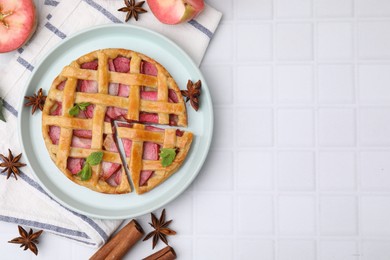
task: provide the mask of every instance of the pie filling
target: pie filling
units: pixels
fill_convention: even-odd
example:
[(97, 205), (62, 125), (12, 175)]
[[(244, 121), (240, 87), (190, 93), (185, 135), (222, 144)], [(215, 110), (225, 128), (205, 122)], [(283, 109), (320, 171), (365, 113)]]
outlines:
[[(110, 185), (115, 187), (121, 184), (121, 170), (122, 165), (118, 163), (114, 163), (103, 161), (102, 164), (102, 173), (100, 177)], [(161, 147), (161, 145), (153, 142), (143, 142), (143, 153), (142, 158), (143, 160), (158, 161)], [(87, 134), (83, 137), (79, 137), (75, 132), (80, 133), (84, 132), (91, 133), (91, 130), (73, 130), (73, 134), (71, 147), (77, 147), (90, 149), (91, 147), (92, 136), (87, 136)], [(85, 163), (85, 159), (68, 157), (67, 168), (72, 174), (76, 174), (81, 171)], [(114, 139), (113, 134), (105, 134), (103, 145), (104, 150), (112, 152), (119, 153), (119, 151)], [(140, 173), (139, 186), (146, 186), (148, 181), (153, 175), (154, 171), (150, 170), (142, 170)], [(124, 138), (121, 139), (126, 157), (130, 159), (132, 146), (132, 140)], [(50, 131), (53, 144), (58, 144), (60, 133), (60, 128), (56, 126), (51, 126)], [(164, 129), (147, 125), (149, 126), (145, 126), (145, 130), (155, 132), (164, 132)], [(128, 124), (118, 123), (118, 126), (131, 128), (133, 124)], [(176, 131), (176, 136), (183, 137), (184, 132), (178, 129)]]
[[(120, 171), (121, 165), (115, 163), (103, 162), (101, 178), (112, 186), (116, 186), (120, 184)], [(74, 147), (87, 148), (91, 148), (92, 130), (74, 130), (71, 146)], [(118, 58), (108, 60), (109, 70), (114, 72), (129, 73), (131, 59), (123, 57), (116, 57)], [(161, 145), (149, 142), (144, 142), (143, 147), (143, 160), (159, 160), (160, 146)], [(108, 107), (105, 116), (105, 121), (110, 122), (114, 120), (121, 120), (125, 121), (128, 110), (115, 107)], [(98, 93), (98, 84), (96, 81), (84, 80), (79, 80), (77, 90), (78, 92)], [(126, 85), (114, 83), (110, 83), (108, 89), (110, 95), (117, 96), (129, 96), (130, 87)], [(139, 117), (139, 122), (146, 123), (153, 123), (158, 124), (159, 118), (157, 113), (140, 112)], [(141, 64), (140, 73), (155, 76), (157, 75), (157, 68), (149, 62), (143, 61)], [(140, 97), (144, 100), (157, 101), (158, 91), (148, 91), (145, 87), (140, 89)], [(104, 140), (104, 148), (109, 151), (119, 152), (112, 136), (112, 135), (107, 135)], [(140, 179), (139, 186), (145, 186), (155, 171), (147, 170), (143, 170), (140, 174)], [(89, 105), (86, 111), (81, 111), (78, 118), (93, 118), (93, 111), (94, 105)], [(93, 61), (81, 65), (82, 69), (98, 70), (98, 61)], [(170, 103), (178, 103), (179, 101), (176, 92), (169, 88), (168, 93), (168, 99)], [(127, 139), (122, 139), (125, 151), (126, 157), (130, 157), (131, 145), (132, 141)], [(169, 125), (177, 125), (178, 117), (174, 114), (169, 114)], [(156, 131), (165, 131), (157, 127), (146, 126), (145, 130)], [(72, 173), (76, 171), (69, 168), (72, 164), (67, 166)], [(62, 114), (59, 111), (57, 115)], [(60, 89), (60, 85), (56, 88)], [(59, 84), (64, 86), (64, 83)]]
[[(128, 109), (121, 107), (117, 104), (112, 104), (112, 106), (107, 106), (104, 116), (104, 121), (110, 123), (117, 121), (119, 127), (123, 126), (131, 128), (133, 122), (159, 124), (159, 114), (139, 110), (138, 120), (128, 120)], [(64, 104), (56, 99), (52, 104), (48, 114), (51, 116), (66, 117), (71, 117), (88, 120), (90, 123), (94, 118), (94, 114), (96, 105), (88, 102), (81, 107), (80, 104), (74, 103), (73, 106), (79, 106), (78, 113), (72, 116), (67, 111), (63, 111)], [(99, 178), (111, 186), (116, 187), (121, 184), (122, 180), (123, 172), (122, 164), (102, 160), (101, 164), (101, 169)], [(75, 148), (91, 149), (93, 137), (92, 130), (86, 129), (86, 124), (76, 123), (72, 127), (72, 138), (69, 146)], [(113, 59), (109, 57), (107, 66), (109, 71), (121, 73), (131, 73), (131, 59), (125, 57), (119, 56)], [(160, 161), (161, 144), (147, 141), (144, 140), (142, 150), (142, 160), (151, 161)], [(75, 88), (75, 92), (94, 93), (99, 93), (98, 81), (92, 80), (78, 79)], [(159, 102), (160, 98), (156, 86), (139, 86), (139, 93), (140, 100)], [(108, 94), (112, 96), (129, 97), (130, 93), (130, 86), (121, 83), (109, 82), (108, 87)], [(66, 163), (66, 168), (74, 175), (78, 174), (83, 168), (86, 163), (86, 159), (82, 158), (68, 157)], [(114, 137), (115, 129), (113, 129), (113, 134), (109, 134), (103, 133), (103, 137), (102, 150), (116, 153), (120, 153)], [(157, 68), (153, 63), (142, 60), (139, 66), (139, 73), (144, 75), (157, 76), (158, 72)], [(48, 135), (53, 145), (57, 145), (60, 143), (61, 133), (61, 127), (54, 125), (48, 125)], [(141, 170), (139, 178), (139, 186), (146, 186), (148, 182), (155, 174), (155, 170)], [(89, 62), (85, 62), (80, 65), (80, 69), (97, 71), (99, 68), (99, 63), (97, 59)], [(121, 138), (126, 158), (130, 159), (133, 141), (126, 138)], [(178, 94), (175, 90), (168, 88), (168, 97), (165, 97), (165, 102), (172, 103), (179, 103), (180, 101)], [(173, 126), (177, 126), (179, 121), (179, 116), (175, 114), (169, 114), (169, 125)], [(66, 92), (67, 84), (67, 78), (54, 87), (58, 90)], [(145, 130), (153, 132), (163, 132), (166, 130), (156, 127), (146, 125)], [(176, 137), (182, 137), (184, 132), (176, 129)], [(119, 121), (126, 122), (122, 125)], [(76, 127), (80, 125), (79, 129)]]
[[(156, 161), (160, 159), (159, 155), (161, 151), (161, 145), (157, 143), (149, 142), (143, 142), (143, 151), (142, 158), (143, 160)], [(150, 170), (142, 170), (140, 173), (139, 186), (145, 186), (150, 178), (153, 177), (154, 171)], [(121, 138), (125, 153), (126, 157), (129, 159), (131, 159), (132, 140), (127, 139), (125, 138)], [(148, 125), (146, 125), (144, 130), (155, 132), (164, 132), (164, 129)], [(185, 132), (176, 128), (175, 136), (182, 137)], [(118, 123), (118, 127), (132, 128), (133, 124), (128, 124)]]
[[(116, 187), (121, 183), (121, 164), (106, 162), (102, 162), (102, 173), (100, 177), (112, 186)], [(92, 140), (92, 130), (75, 129), (73, 132), (71, 147), (90, 149)], [(130, 72), (130, 59), (123, 57), (116, 57), (118, 58), (108, 60), (109, 71), (126, 73)], [(160, 146), (159, 144), (148, 142), (144, 142), (143, 147), (143, 160), (159, 160)], [(126, 121), (126, 116), (129, 110), (116, 107), (107, 107), (105, 118), (105, 122), (111, 122), (114, 120), (119, 120)], [(76, 92), (98, 93), (98, 85), (97, 81), (87, 80), (78, 80)], [(109, 94), (115, 96), (129, 96), (130, 87), (126, 85), (115, 83), (110, 83), (108, 87)], [(68, 157), (67, 168), (72, 174), (77, 174), (82, 168), (85, 162), (83, 159)], [(140, 112), (138, 121), (142, 123), (153, 123), (158, 124), (159, 118), (157, 113)], [(140, 97), (144, 100), (157, 101), (158, 92), (145, 87), (140, 88)], [(152, 64), (142, 60), (140, 69), (140, 73), (155, 76), (157, 75), (157, 68)], [(103, 146), (105, 150), (113, 152), (119, 152), (112, 135), (105, 135)], [(58, 144), (61, 130), (58, 126), (49, 126), (49, 135), (53, 144)], [(94, 104), (89, 104), (84, 111), (80, 111), (76, 118), (89, 119), (93, 118)], [(139, 186), (144, 186), (153, 175), (154, 171), (148, 170), (142, 170), (140, 174)], [(58, 116), (62, 115), (62, 102), (56, 102), (50, 110), (50, 115)], [(98, 61), (96, 61), (87, 62), (80, 65), (81, 69), (98, 70)], [(132, 141), (128, 139), (122, 139), (126, 157), (130, 157)], [(168, 100), (171, 104), (179, 102), (176, 92), (169, 88), (168, 93)], [(176, 126), (178, 121), (178, 116), (174, 114), (169, 114), (169, 125)], [(145, 129), (151, 131), (165, 131), (163, 129), (146, 125)], [(57, 87), (58, 90), (64, 90), (66, 81), (62, 81)], [(182, 132), (177, 130), (178, 136), (182, 136)]]
[[(114, 187), (118, 186), (121, 182), (122, 164), (103, 161), (102, 164), (102, 172), (100, 178), (105, 181), (110, 185)], [(75, 135), (76, 131), (79, 133), (84, 131), (89, 133), (92, 131), (88, 130), (73, 130), (73, 135), (72, 140), (71, 147), (77, 147), (89, 149), (91, 147), (92, 135), (85, 138), (81, 138)], [(68, 157), (67, 168), (72, 174), (77, 174), (81, 170), (85, 163), (85, 160), (76, 158)], [(112, 152), (119, 153), (118, 149), (112, 134), (104, 134), (103, 150)]]
[(69, 157), (67, 161), (67, 168), (71, 173), (75, 175), (76, 174), (81, 171), (82, 168), (85, 162), (85, 159), (79, 158), (75, 158)]

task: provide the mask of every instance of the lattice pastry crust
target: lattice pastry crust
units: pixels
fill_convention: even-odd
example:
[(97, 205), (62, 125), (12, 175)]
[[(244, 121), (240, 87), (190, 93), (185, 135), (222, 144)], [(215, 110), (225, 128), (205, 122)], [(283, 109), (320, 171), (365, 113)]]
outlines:
[[(169, 125), (187, 126), (187, 118), (185, 104), (177, 84), (165, 68), (154, 60), (142, 54), (133, 51), (121, 49), (106, 49), (95, 51), (85, 55), (74, 61), (63, 69), (53, 82), (48, 94), (42, 116), (42, 131), (46, 146), (52, 159), (60, 170), (71, 180), (78, 184), (99, 192), (108, 193), (127, 193), (131, 190), (113, 134), (113, 121), (141, 122)], [(145, 131), (145, 125), (135, 124), (131, 129), (122, 127), (118, 129), (119, 136), (134, 141), (134, 145), (131, 151), (132, 158), (127, 158), (136, 191), (140, 193), (146, 192), (159, 184), (172, 174), (183, 162), (190, 146), (192, 139), (192, 133), (185, 132), (183, 136), (173, 137), (171, 133), (177, 131), (173, 129), (165, 129), (165, 134), (152, 131)], [(142, 160), (142, 145), (144, 141), (154, 141), (162, 146), (179, 147), (179, 152), (173, 164), (165, 168), (161, 164), (159, 160), (152, 162)], [(103, 163), (92, 167), (93, 171), (92, 178), (87, 181), (83, 181), (75, 174), (82, 166), (86, 158), (94, 151), (103, 151)], [(140, 186), (137, 177), (137, 172), (143, 169), (153, 170), (154, 174), (146, 184)], [(70, 116), (69, 111), (75, 104), (88, 103), (88, 107), (76, 116)], [(134, 160), (139, 157), (139, 161)]]
[[(186, 157), (192, 142), (193, 137), (192, 133), (171, 128), (162, 129), (135, 123), (132, 127), (117, 127), (118, 135), (122, 140), (125, 147), (127, 164), (129, 168), (134, 187), (137, 193), (140, 194), (144, 193), (154, 188), (158, 185), (163, 182), (175, 172), (182, 164)], [(151, 158), (145, 155), (144, 149), (149, 146), (145, 145), (146, 142), (152, 146), (154, 145), (156, 150), (158, 150), (157, 146), (164, 148), (176, 148), (176, 157), (172, 164), (166, 167), (162, 166), (161, 161), (157, 158), (159, 157)], [(153, 174), (144, 184), (143, 176), (148, 177), (148, 172)], [(127, 139), (132, 143), (126, 143)], [(148, 149), (153, 149), (153, 147)]]

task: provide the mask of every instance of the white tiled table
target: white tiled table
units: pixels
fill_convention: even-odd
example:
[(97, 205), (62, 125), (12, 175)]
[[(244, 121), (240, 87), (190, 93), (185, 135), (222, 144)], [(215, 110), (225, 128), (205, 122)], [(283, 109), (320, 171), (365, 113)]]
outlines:
[[(224, 18), (201, 66), (212, 92), (215, 108), (215, 136), (207, 163), (191, 187), (179, 198), (167, 206), (168, 217), (174, 219), (172, 226), (179, 234), (169, 239), (181, 259), (339, 260), (390, 260), (390, 34), (390, 0), (384, 0), (214, 0), (208, 2), (224, 13)], [(39, 259), (86, 259), (94, 250), (46, 233), (39, 245)], [(33, 259), (32, 254), (21, 251), (17, 246), (4, 242), (16, 235), (16, 225), (0, 223), (0, 250), (2, 259)], [(149, 241), (136, 247), (125, 259), (137, 259), (151, 253)], [(148, 215), (138, 218), (146, 229), (149, 219)], [(0, 55), (0, 65), (6, 65), (9, 56)]]

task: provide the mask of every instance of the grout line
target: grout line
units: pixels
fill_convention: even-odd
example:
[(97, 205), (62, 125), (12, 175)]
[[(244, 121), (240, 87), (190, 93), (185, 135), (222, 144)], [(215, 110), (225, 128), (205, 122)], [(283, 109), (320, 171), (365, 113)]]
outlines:
[[(331, 16), (327, 16), (317, 17), (315, 14), (311, 17), (282, 17), (274, 18), (274, 22), (278, 24), (281, 23), (297, 24), (300, 23), (309, 23), (315, 21), (321, 22), (322, 23), (326, 22), (326, 23), (349, 22), (354, 22), (356, 21), (361, 22), (390, 22), (390, 18), (388, 15), (380, 16), (365, 16), (356, 17), (352, 14), (350, 17), (344, 16), (337, 17)], [(242, 18), (234, 23), (239, 24), (246, 24), (250, 22), (254, 21), (253, 18)], [(271, 23), (270, 18), (257, 18), (254, 22), (261, 23)], [(232, 23), (233, 21), (229, 21), (224, 21), (224, 23)]]
[[(321, 221), (320, 214), (321, 209), (319, 189), (318, 159), (319, 155), (319, 107), (319, 95), (318, 72), (318, 49), (319, 44), (318, 37), (318, 20), (313, 21), (313, 36), (312, 34), (313, 42), (313, 59), (314, 63), (313, 68), (313, 84), (314, 112), (313, 114), (314, 118), (313, 123), (314, 121), (314, 148), (315, 150), (313, 160), (314, 158), (314, 171), (313, 173), (315, 185), (315, 199), (316, 203), (315, 208), (315, 229), (316, 237), (315, 244), (316, 250), (315, 254), (317, 259), (320, 259), (320, 242), (321, 234), (320, 225)], [(314, 4), (313, 7), (314, 10)]]
[[(332, 189), (317, 191), (313, 189), (311, 190), (295, 190), (292, 189), (288, 190), (282, 190), (278, 191), (278, 195), (285, 196), (312, 196), (317, 193), (321, 196), (333, 197), (346, 196), (357, 196), (359, 193), (367, 197), (386, 196), (390, 196), (390, 191), (386, 190), (378, 191), (367, 190), (363, 191), (357, 191), (351, 190), (347, 191), (339, 190), (330, 190)], [(210, 190), (197, 190), (196, 194), (212, 196), (218, 194), (228, 196), (236, 194), (241, 195), (256, 195), (267, 196), (275, 194), (273, 190), (253, 191), (248, 191), (244, 190), (235, 192), (227, 190), (220, 190), (216, 191)]]
[[(289, 235), (281, 235), (277, 236), (269, 235), (259, 235), (253, 234), (239, 235), (233, 236), (235, 235), (225, 235), (227, 234), (221, 235), (222, 234), (214, 235), (213, 233), (212, 238), (219, 239), (232, 239), (236, 238), (243, 239), (248, 239), (271, 240), (279, 239), (283, 240), (287, 239), (306, 240), (316, 240), (316, 235), (297, 235), (293, 234)], [(322, 235), (322, 239), (326, 241), (335, 241), (333, 240), (340, 241), (357, 241), (356, 235), (340, 235), (334, 234), (332, 235)], [(377, 240), (390, 242), (390, 238), (385, 235), (381, 236), (366, 236), (366, 240)], [(198, 238), (210, 238), (210, 234), (203, 234), (198, 236)], [(190, 238), (190, 235), (182, 235), (183, 238)]]
[[(344, 105), (340, 103), (341, 104), (333, 104), (319, 105), (316, 107), (321, 108), (337, 109), (348, 108), (356, 108), (358, 107), (370, 109), (369, 108), (375, 109), (376, 108), (390, 109), (390, 103), (386, 104), (364, 104), (360, 105), (352, 104), (344, 104)], [(312, 104), (291, 104), (285, 103), (287, 104), (280, 104), (276, 106), (276, 108), (287, 109), (312, 109), (314, 105)], [(243, 104), (239, 105), (235, 105), (235, 108), (248, 108), (246, 109), (252, 108), (250, 109), (257, 108), (272, 108), (272, 104), (256, 105), (258, 104)], [(231, 108), (231, 105), (225, 104), (222, 104), (218, 105), (214, 105), (214, 108), (218, 109), (219, 108)], [(176, 127), (179, 128), (180, 130), (180, 127)]]
[(192, 249), (191, 247), (192, 251), (191, 258), (194, 259), (195, 259), (194, 254), (195, 256), (195, 242), (196, 238), (195, 233), (195, 212), (195, 198), (193, 188), (191, 185), (191, 190), (187, 192), (190, 194), (190, 197), (192, 205), (192, 229), (190, 235), (186, 236), (182, 236), (185, 238), (187, 237), (191, 239)]
[(354, 97), (356, 106), (355, 111), (355, 138), (356, 152), (354, 153), (355, 161), (355, 189), (357, 193), (356, 198), (356, 215), (357, 219), (356, 228), (357, 248), (358, 252), (356, 252), (358, 260), (362, 259), (362, 245), (361, 222), (361, 198), (360, 175), (358, 174), (359, 164), (359, 152), (361, 143), (359, 138), (360, 112), (360, 102), (359, 95), (360, 97), (359, 84), (359, 60), (358, 56), (359, 52), (358, 37), (358, 27), (357, 8), (356, 1), (353, 1), (353, 14), (354, 20), (353, 35), (353, 39), (354, 47), (353, 45), (354, 59)]
[(277, 66), (276, 68), (277, 52), (276, 46), (277, 40), (277, 25), (275, 24), (276, 16), (276, 12), (275, 1), (273, 1), (272, 16), (273, 19), (272, 24), (272, 36), (271, 34), (272, 42), (272, 69), (271, 90), (271, 94), (273, 114), (273, 136), (272, 157), (273, 161), (272, 165), (273, 179), (273, 190), (272, 195), (273, 199), (273, 227), (274, 235), (273, 246), (274, 258), (275, 260), (279, 259), (279, 245), (278, 240), (280, 231), (279, 230), (279, 210), (278, 206), (279, 202), (278, 187), (278, 180), (277, 161), (278, 155), (277, 151), (278, 135), (277, 128), (278, 130), (278, 110), (276, 106), (277, 102), (278, 93), (277, 76)]
[[(238, 248), (237, 244), (235, 240), (238, 234), (239, 210), (239, 202), (236, 196), (231, 195), (231, 199), (232, 203), (231, 208), (232, 219), (233, 223), (232, 228), (233, 239), (232, 244), (232, 253), (234, 258), (238, 260)], [(238, 139), (237, 130), (238, 124), (234, 124), (232, 131), (233, 131), (233, 159), (232, 164), (233, 170), (233, 179), (232, 194), (236, 194), (237, 188), (237, 184), (238, 174), (234, 174), (239, 172), (237, 162), (238, 154), (237, 150), (238, 146)], [(231, 70), (233, 77), (233, 98), (232, 103), (230, 107), (233, 111), (233, 122), (237, 122), (238, 116), (238, 110), (236, 109), (237, 99), (238, 86), (237, 73), (237, 67), (231, 64)], [(237, 20), (236, 16), (237, 12), (237, 8), (234, 8), (235, 12), (234, 19), (235, 22), (232, 31), (234, 41), (232, 45), (233, 51), (233, 64), (236, 64), (238, 61), (238, 55), (237, 36), (238, 32), (237, 25)], [(233, 0), (233, 6), (235, 4)]]
[[(270, 66), (274, 65), (274, 64), (283, 66), (284, 65), (312, 65), (316, 62), (305, 59), (295, 60), (285, 60), (281, 59), (276, 61), (269, 60), (243, 61), (237, 60), (236, 62), (230, 61), (225, 61), (219, 62), (221, 61), (210, 62), (205, 65), (201, 65), (202, 68), (210, 68), (235, 66), (238, 67), (246, 66), (247, 67)], [(318, 60), (316, 63), (320, 65), (354, 65), (355, 63), (359, 65), (361, 64), (366, 65), (390, 65), (389, 59), (366, 59), (362, 58), (355, 62), (351, 59), (340, 60), (336, 59), (322, 60)]]
[[(246, 146), (241, 146), (235, 149), (237, 151), (251, 151), (270, 152), (276, 150), (272, 145), (267, 145), (265, 146), (252, 146), (254, 147)], [(320, 151), (341, 151), (358, 152), (358, 148), (351, 146), (319, 146)], [(305, 147), (301, 146), (284, 146), (276, 149), (281, 152), (292, 151), (311, 151), (315, 152), (315, 148), (308, 146)], [(390, 148), (387, 146), (363, 146), (366, 151), (376, 151), (389, 152)], [(217, 148), (213, 148), (209, 151), (234, 151), (234, 147), (221, 147)]]
[[(196, 259), (195, 249), (197, 248), (197, 241), (198, 237), (197, 232), (196, 217), (196, 200), (196, 195), (195, 197), (193, 191), (191, 195), (192, 197), (192, 218), (192, 236), (193, 234), (192, 241), (192, 259)], [(194, 188), (193, 186), (192, 188)]]

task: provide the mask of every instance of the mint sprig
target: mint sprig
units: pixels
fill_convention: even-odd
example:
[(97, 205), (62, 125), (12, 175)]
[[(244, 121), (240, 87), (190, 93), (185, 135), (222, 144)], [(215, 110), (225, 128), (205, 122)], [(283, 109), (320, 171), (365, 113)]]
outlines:
[(166, 167), (172, 164), (176, 156), (176, 149), (172, 148), (162, 148), (159, 155), (161, 157), (162, 161), (161, 160), (162, 166)]
[(76, 174), (81, 178), (82, 181), (86, 181), (90, 179), (92, 176), (92, 166), (98, 165), (102, 160), (103, 156), (103, 152), (92, 152), (87, 158), (83, 167), (81, 171)]
[(90, 166), (94, 166), (98, 164), (102, 161), (103, 156), (103, 152), (95, 152), (91, 153), (88, 157), (87, 156), (86, 163), (92, 165)]
[(92, 169), (90, 165), (91, 164), (86, 163), (82, 169), (77, 175), (80, 176), (80, 177), (82, 181), (86, 181), (90, 179), (92, 176)]
[(73, 116), (77, 116), (80, 112), (81, 111), (85, 111), (90, 104), (89, 102), (83, 102), (81, 103), (75, 104), (69, 111), (69, 115)]

